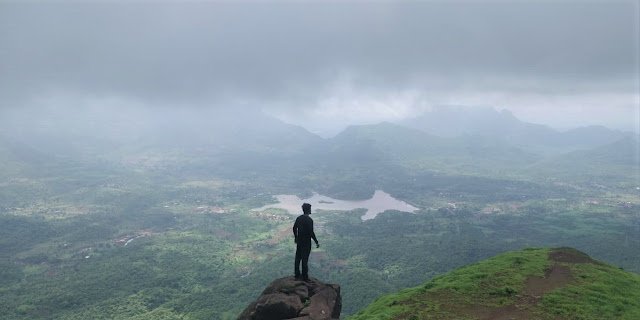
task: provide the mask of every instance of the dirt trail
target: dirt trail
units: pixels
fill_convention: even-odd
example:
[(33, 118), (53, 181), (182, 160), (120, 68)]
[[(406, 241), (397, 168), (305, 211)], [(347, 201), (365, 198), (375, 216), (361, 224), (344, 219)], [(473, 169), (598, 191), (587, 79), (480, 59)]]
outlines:
[[(516, 303), (512, 305), (501, 307), (492, 307), (463, 303), (457, 303), (450, 300), (448, 304), (446, 298), (436, 293), (432, 295), (432, 299), (441, 302), (440, 309), (447, 312), (468, 317), (470, 316), (480, 320), (526, 320), (535, 319), (533, 312), (541, 300), (541, 296), (550, 291), (555, 289), (564, 287), (573, 282), (573, 275), (570, 268), (560, 263), (587, 263), (602, 264), (590, 258), (590, 257), (570, 248), (558, 248), (551, 251), (548, 256), (554, 263), (544, 276), (529, 276), (525, 283), (525, 288), (518, 294)], [(399, 318), (403, 318), (406, 314)]]
[(471, 314), (481, 320), (501, 320), (524, 319), (533, 319), (532, 309), (538, 305), (541, 296), (546, 292), (563, 287), (572, 282), (572, 275), (569, 267), (560, 265), (557, 261), (548, 272), (543, 277), (531, 276), (527, 278), (524, 290), (519, 296), (516, 304), (498, 308), (481, 307), (468, 309)]
[(560, 265), (557, 263), (552, 266), (550, 271), (543, 277), (538, 277), (532, 276), (527, 278), (524, 294), (539, 298), (543, 293), (559, 288), (564, 287), (572, 281), (572, 275), (569, 267)]
[(533, 319), (532, 311), (539, 304), (541, 296), (545, 293), (555, 289), (564, 287), (573, 282), (573, 276), (570, 268), (559, 263), (599, 263), (588, 256), (569, 248), (559, 248), (550, 252), (548, 256), (550, 260), (555, 262), (543, 277), (533, 276), (529, 276), (526, 281), (524, 290), (519, 296), (517, 303), (513, 305), (497, 308), (482, 307), (469, 309), (471, 315), (481, 320), (513, 320), (511, 319), (526, 320)]

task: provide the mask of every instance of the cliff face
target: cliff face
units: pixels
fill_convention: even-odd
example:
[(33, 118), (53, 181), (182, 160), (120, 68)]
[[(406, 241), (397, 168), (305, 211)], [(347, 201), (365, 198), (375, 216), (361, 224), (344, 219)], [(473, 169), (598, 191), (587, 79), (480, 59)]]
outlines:
[(237, 319), (240, 320), (279, 320), (283, 319), (312, 320), (338, 319), (342, 308), (340, 292), (340, 286), (336, 284), (326, 284), (314, 278), (310, 278), (307, 282), (301, 280), (297, 280), (292, 277), (285, 277), (276, 280), (269, 284), (258, 299), (248, 306)]

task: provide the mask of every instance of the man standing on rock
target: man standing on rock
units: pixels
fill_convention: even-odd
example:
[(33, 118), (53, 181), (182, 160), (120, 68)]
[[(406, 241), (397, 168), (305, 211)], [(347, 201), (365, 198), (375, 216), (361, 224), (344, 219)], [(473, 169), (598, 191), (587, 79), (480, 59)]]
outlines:
[[(298, 217), (295, 222), (293, 228), (294, 240), (297, 245), (295, 260), (295, 278), (298, 279), (302, 278), (302, 280), (307, 281), (308, 279), (308, 261), (311, 250), (311, 239), (315, 240), (316, 248), (319, 248), (319, 244), (317, 239), (313, 230), (313, 221), (310, 216), (311, 212), (311, 205), (305, 202), (302, 206), (303, 214)], [(302, 275), (300, 272), (299, 266), (302, 261)]]

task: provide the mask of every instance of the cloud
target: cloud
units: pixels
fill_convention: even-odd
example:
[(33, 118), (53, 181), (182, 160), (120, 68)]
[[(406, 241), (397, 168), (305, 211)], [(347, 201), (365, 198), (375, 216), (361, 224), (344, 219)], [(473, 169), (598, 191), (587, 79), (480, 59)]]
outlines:
[[(447, 100), (438, 97), (480, 92), (506, 92), (512, 95), (555, 95), (569, 92), (628, 93), (638, 90), (638, 3), (633, 1), (599, 2), (433, 2), (303, 2), (248, 3), (214, 2), (161, 3), (136, 2), (132, 3), (0, 3), (0, 94), (3, 98), (0, 107), (19, 106), (33, 102), (35, 98), (57, 94), (127, 99), (153, 105), (183, 106), (187, 105), (226, 106), (230, 104), (255, 106), (274, 105), (321, 110), (359, 109), (368, 100), (381, 98), (387, 106), (394, 97), (420, 94), (427, 100)], [(349, 86), (349, 94), (336, 90), (337, 86)]]

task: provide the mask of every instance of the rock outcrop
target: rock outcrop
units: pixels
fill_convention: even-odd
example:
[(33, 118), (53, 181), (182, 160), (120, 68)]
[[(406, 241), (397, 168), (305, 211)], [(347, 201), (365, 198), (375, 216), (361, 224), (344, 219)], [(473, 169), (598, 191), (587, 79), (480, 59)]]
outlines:
[(340, 286), (336, 284), (326, 284), (312, 277), (307, 281), (297, 280), (293, 277), (285, 277), (276, 280), (266, 287), (259, 298), (245, 309), (237, 320), (281, 320), (285, 319), (306, 320), (315, 320), (338, 319), (342, 308), (340, 292)]

